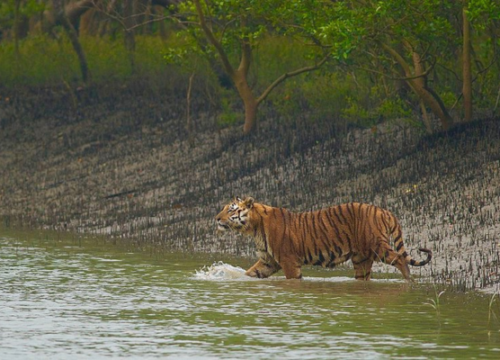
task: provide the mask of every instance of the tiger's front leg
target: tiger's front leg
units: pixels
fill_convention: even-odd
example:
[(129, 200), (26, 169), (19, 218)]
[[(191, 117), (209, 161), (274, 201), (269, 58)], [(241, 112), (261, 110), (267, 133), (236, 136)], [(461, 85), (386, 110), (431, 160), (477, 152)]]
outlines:
[(245, 275), (252, 277), (263, 278), (267, 278), (281, 269), (280, 265), (275, 261), (271, 259), (273, 261), (266, 261), (259, 259), (254, 265), (245, 272)]

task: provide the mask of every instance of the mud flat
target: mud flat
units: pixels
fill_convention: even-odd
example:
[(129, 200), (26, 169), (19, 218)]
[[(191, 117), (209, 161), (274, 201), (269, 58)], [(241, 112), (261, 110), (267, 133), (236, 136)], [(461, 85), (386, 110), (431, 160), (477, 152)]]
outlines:
[[(458, 127), (446, 134), (425, 136), (416, 129), (400, 124), (384, 124), (372, 129), (336, 129), (325, 124), (310, 124), (305, 116), (292, 124), (282, 121), (263, 120), (258, 135), (243, 138), (238, 128), (217, 129), (213, 116), (202, 112), (204, 106), (201, 100), (194, 114), (195, 134), (191, 140), (186, 131), (182, 104), (174, 106), (151, 95), (139, 95), (133, 92), (91, 100), (81, 100), (75, 108), (67, 94), (50, 92), (2, 104), (0, 115), (0, 214), (5, 224), (21, 223), (26, 226), (69, 231), (81, 234), (103, 234), (119, 241), (126, 241), (160, 251), (172, 250), (221, 252), (253, 256), (253, 243), (238, 236), (216, 234), (213, 218), (225, 202), (235, 195), (251, 195), (258, 201), (298, 211), (305, 211), (350, 201), (369, 202), (389, 209), (400, 218), (404, 231), (406, 247), (419, 259), (418, 246), (429, 247), (434, 253), (432, 264), (421, 269), (413, 268), (413, 273), (452, 285), (459, 289), (485, 288), (494, 291), (499, 281), (500, 227), (500, 119), (489, 119)], [(381, 266), (379, 271), (390, 271), (389, 267)]]

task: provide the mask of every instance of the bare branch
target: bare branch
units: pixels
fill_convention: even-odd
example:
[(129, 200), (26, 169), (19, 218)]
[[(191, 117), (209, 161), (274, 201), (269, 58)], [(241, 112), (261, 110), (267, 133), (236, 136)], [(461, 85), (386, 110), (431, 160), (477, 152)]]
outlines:
[(396, 77), (390, 76), (386, 74), (383, 72), (368, 68), (357, 66), (353, 66), (361, 70), (384, 76), (386, 78), (391, 80), (404, 81), (414, 80), (420, 78), (426, 77), (432, 70), (437, 62), (434, 61), (431, 65), (426, 71), (421, 74), (412, 76), (402, 77)]
[(213, 33), (206, 23), (205, 17), (199, 0), (193, 0), (196, 7), (201, 27), (210, 43), (214, 46), (218, 53), (221, 58), (224, 67), (229, 76), (234, 77), (234, 69), (231, 64), (223, 48), (221, 43), (216, 39)]
[(411, 76), (411, 71), (409, 66), (405, 59), (395, 50), (391, 47), (385, 43), (381, 42), (379, 42), (384, 49), (398, 62), (407, 76)]
[(64, 8), (64, 10), (68, 19), (73, 26), (75, 26), (79, 19), (83, 14), (89, 10), (94, 7), (94, 3), (98, 2), (99, 4), (100, 0), (82, 0), (67, 4)]
[(265, 89), (263, 93), (256, 100), (258, 104), (268, 97), (271, 91), (285, 80), (288, 78), (292, 77), (308, 72), (316, 70), (322, 66), (328, 59), (332, 53), (329, 53), (324, 57), (316, 64), (311, 66), (307, 66), (288, 73), (284, 73)]
[[(84, 0), (92, 3), (92, 7), (104, 15), (120, 24), (121, 27), (126, 31), (130, 31), (148, 24), (169, 19), (178, 21), (178, 15), (152, 15), (146, 11), (137, 13), (127, 16), (123, 16), (119, 11), (115, 10), (118, 0), (110, 0), (106, 3), (101, 0)], [(179, 4), (180, 0), (152, 0), (151, 5), (166, 7)], [(147, 13), (150, 20), (142, 21), (138, 24), (134, 21), (129, 21), (137, 18), (141, 18)], [(133, 25), (126, 25), (129, 23), (136, 23)]]

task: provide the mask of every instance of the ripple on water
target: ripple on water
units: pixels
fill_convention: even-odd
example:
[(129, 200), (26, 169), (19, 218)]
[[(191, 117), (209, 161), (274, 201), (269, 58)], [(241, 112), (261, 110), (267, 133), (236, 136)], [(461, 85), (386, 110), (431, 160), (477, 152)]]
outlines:
[(167, 254), (160, 260), (114, 251), (93, 253), (71, 248), (24, 246), (0, 243), (0, 346), (2, 359), (63, 359), (124, 357), (137, 358), (165, 357), (180, 358), (263, 358), (304, 359), (413, 357), (450, 357), (458, 351), (467, 355), (492, 355), (498, 340), (498, 322), (490, 324), (492, 342), (486, 341), (485, 326), (488, 313), (475, 310), (488, 309), (488, 302), (469, 302), (465, 311), (463, 299), (443, 296), (441, 314), (437, 317), (435, 309), (425, 305), (434, 294), (417, 288), (406, 288), (402, 279), (377, 279), (369, 283), (357, 282), (352, 278), (326, 272), (304, 272), (315, 276), (305, 276), (304, 281), (290, 281), (278, 276), (262, 280), (244, 276), (245, 269), (221, 261), (200, 269), (212, 257), (200, 258)]

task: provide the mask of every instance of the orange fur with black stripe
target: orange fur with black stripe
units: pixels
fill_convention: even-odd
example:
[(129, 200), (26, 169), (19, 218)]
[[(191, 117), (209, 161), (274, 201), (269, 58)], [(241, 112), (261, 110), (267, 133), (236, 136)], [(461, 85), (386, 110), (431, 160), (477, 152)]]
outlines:
[[(283, 208), (277, 208), (254, 202), (254, 198), (237, 199), (226, 205), (216, 218), (219, 230), (233, 230), (253, 237), (256, 245), (259, 260), (245, 272), (247, 276), (265, 278), (282, 269), (288, 279), (302, 278), (301, 265), (319, 265), (325, 267), (332, 267), (350, 259), (354, 266), (356, 279), (369, 280), (371, 276), (371, 269), (374, 261), (380, 261), (394, 266), (400, 270), (405, 279), (410, 279), (410, 271), (408, 265), (423, 266), (430, 262), (432, 255), (430, 250), (423, 248), (418, 249), (427, 254), (427, 259), (420, 261), (414, 260), (407, 252), (403, 243), (401, 227), (397, 219), (391, 212), (375, 206), (361, 203), (348, 203), (312, 212), (293, 213)], [(390, 246), (391, 239), (394, 244), (394, 248)]]

